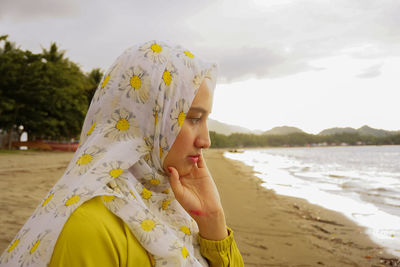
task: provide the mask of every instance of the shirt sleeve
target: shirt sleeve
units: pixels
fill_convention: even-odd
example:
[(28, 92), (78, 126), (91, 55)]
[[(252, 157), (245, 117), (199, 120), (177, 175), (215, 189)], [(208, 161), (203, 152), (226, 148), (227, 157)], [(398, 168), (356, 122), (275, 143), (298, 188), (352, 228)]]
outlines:
[(244, 265), (242, 257), (238, 249), (233, 237), (233, 232), (228, 226), (228, 235), (225, 239), (218, 241), (209, 240), (202, 238), (199, 234), (198, 238), (200, 245), (200, 249), (202, 256), (207, 259), (211, 267), (223, 267), (227, 266), (236, 267), (243, 267)]

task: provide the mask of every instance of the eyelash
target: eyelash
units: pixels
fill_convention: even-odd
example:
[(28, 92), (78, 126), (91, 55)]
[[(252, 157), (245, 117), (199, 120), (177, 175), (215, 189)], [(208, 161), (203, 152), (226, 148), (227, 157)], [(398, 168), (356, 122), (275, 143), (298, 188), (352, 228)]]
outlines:
[(202, 119), (200, 118), (191, 118), (189, 119), (192, 123), (196, 124)]

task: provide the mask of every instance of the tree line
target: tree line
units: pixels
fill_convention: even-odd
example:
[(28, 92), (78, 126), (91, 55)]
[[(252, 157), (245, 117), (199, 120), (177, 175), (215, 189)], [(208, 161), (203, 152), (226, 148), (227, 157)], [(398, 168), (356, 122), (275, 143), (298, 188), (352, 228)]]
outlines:
[(210, 132), (211, 147), (216, 148), (237, 148), (262, 147), (303, 146), (314, 146), (353, 145), (400, 145), (400, 134), (382, 137), (368, 136), (361, 135), (357, 133), (339, 133), (331, 135), (316, 135), (305, 133), (295, 133), (284, 135), (273, 135), (234, 133), (228, 136), (211, 131)]
[(48, 49), (42, 48), (41, 53), (34, 53), (28, 50), (23, 50), (14, 43), (8, 40), (8, 35), (0, 36), (0, 135), (4, 136), (2, 145), (10, 147), (13, 136), (23, 126), (24, 131), (28, 132), (30, 140), (42, 139), (57, 140), (69, 140), (73, 138), (78, 138), (89, 104), (97, 86), (103, 75), (102, 71), (97, 68), (88, 73), (84, 73), (78, 64), (71, 61), (65, 55), (65, 51), (60, 51), (56, 43), (52, 43)]

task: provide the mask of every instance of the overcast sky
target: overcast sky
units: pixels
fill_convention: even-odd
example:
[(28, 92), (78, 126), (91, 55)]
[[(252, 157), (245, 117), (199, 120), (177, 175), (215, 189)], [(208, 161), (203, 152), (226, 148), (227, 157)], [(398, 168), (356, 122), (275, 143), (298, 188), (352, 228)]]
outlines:
[(219, 64), (219, 80), (215, 94), (213, 111), (210, 117), (219, 121), (242, 126), (252, 129), (268, 130), (272, 127), (286, 125), (298, 127), (307, 132), (316, 133), (329, 127), (360, 127), (364, 125), (391, 130), (400, 130), (400, 1), (394, 0), (211, 0), (106, 1), (102, 0), (70, 1), (42, 0), (0, 0), (0, 35), (9, 34), (9, 38), (23, 48), (38, 52), (44, 47), (48, 48), (51, 42), (56, 42), (70, 59), (80, 64), (86, 72), (97, 66), (105, 70), (122, 51), (136, 43), (154, 39), (165, 39), (181, 44), (202, 56)]

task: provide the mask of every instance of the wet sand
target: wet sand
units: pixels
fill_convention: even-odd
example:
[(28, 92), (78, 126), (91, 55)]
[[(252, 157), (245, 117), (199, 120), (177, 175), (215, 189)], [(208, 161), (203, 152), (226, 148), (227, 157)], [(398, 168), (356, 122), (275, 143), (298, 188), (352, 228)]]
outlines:
[[(309, 203), (300, 199), (278, 195), (273, 192), (262, 187), (258, 178), (253, 175), (252, 168), (241, 163), (223, 157), (224, 150), (210, 149), (204, 152), (208, 167), (211, 172), (220, 192), (227, 219), (227, 223), (234, 231), (235, 239), (242, 254), (246, 266), (384, 266), (380, 259), (382, 257), (390, 258), (382, 248), (372, 242), (364, 232), (363, 228), (352, 222), (340, 214)], [(19, 152), (15, 153), (0, 153), (0, 254), (4, 250), (49, 190), (61, 176), (73, 155), (71, 152)]]

